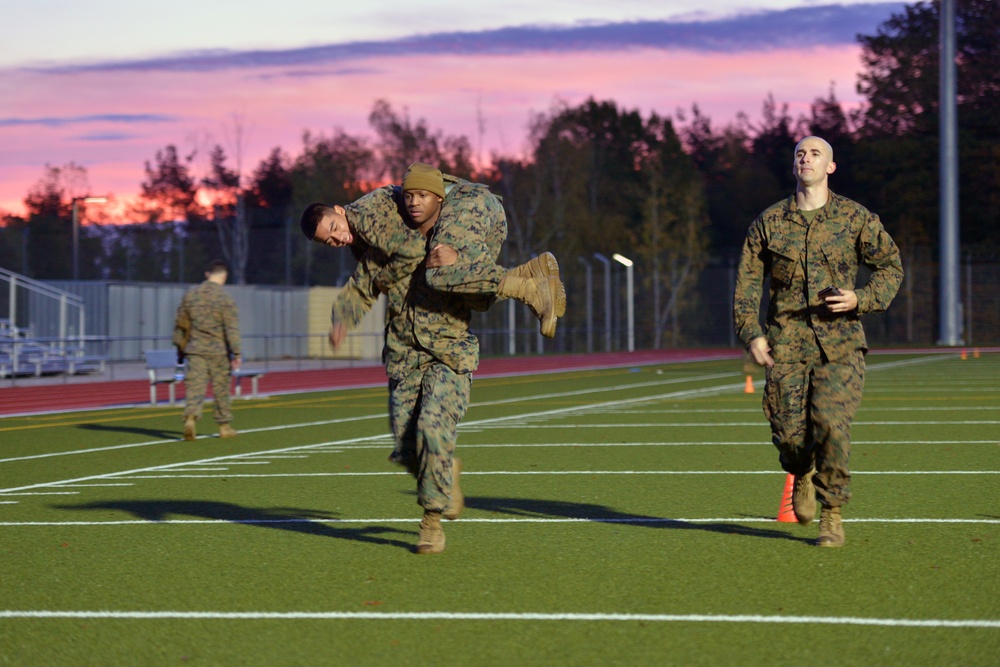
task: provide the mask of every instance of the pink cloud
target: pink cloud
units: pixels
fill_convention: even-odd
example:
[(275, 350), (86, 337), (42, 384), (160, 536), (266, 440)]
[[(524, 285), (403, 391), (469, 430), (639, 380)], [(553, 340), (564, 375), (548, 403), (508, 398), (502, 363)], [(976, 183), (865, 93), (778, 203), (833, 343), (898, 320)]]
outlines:
[[(642, 49), (614, 52), (463, 56), (441, 55), (371, 58), (347, 66), (321, 65), (310, 71), (269, 68), (207, 72), (80, 72), (72, 74), (43, 74), (20, 71), (0, 73), (0, 90), (7, 95), (0, 116), (0, 211), (21, 212), (23, 196), (42, 175), (45, 163), (60, 166), (72, 161), (87, 167), (91, 192), (127, 198), (135, 195), (144, 176), (143, 164), (169, 143), (177, 145), (181, 153), (220, 142), (233, 158), (233, 114), (242, 116), (246, 131), (242, 168), (248, 173), (276, 145), (295, 155), (300, 151), (303, 130), (327, 134), (336, 126), (352, 134), (369, 134), (367, 118), (375, 99), (387, 99), (395, 109), (451, 135), (464, 134), (479, 149), (478, 114), (486, 121), (481, 145), (484, 153), (522, 154), (530, 114), (547, 111), (557, 99), (574, 106), (589, 97), (615, 101), (620, 107), (672, 116), (696, 103), (718, 128), (734, 120), (741, 111), (757, 119), (764, 99), (771, 92), (779, 103), (788, 102), (793, 115), (807, 113), (812, 100), (826, 96), (832, 82), (841, 101), (854, 107), (860, 102), (853, 89), (859, 67), (859, 48), (853, 45), (804, 50), (730, 54)], [(58, 123), (32, 122), (43, 119), (85, 119)], [(138, 117), (126, 123), (120, 117), (129, 113)], [(115, 114), (119, 119), (86, 119)]]

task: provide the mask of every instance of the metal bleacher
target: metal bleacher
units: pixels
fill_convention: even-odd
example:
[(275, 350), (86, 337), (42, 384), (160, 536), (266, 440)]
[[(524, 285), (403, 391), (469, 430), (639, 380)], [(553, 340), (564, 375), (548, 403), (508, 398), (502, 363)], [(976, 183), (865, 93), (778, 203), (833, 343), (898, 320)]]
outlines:
[[(84, 343), (85, 314), (83, 300), (77, 295), (16, 273), (0, 268), (0, 282), (6, 286), (0, 292), (0, 378), (85, 373), (104, 370), (106, 360), (99, 356), (87, 353)], [(29, 304), (37, 304), (39, 309), (51, 312), (46, 322), (52, 322), (52, 331), (43, 332), (43, 336), (36, 336), (31, 325), (24, 326), (24, 322), (35, 321), (26, 315)]]
[(9, 320), (0, 319), (0, 378), (20, 376), (37, 376), (59, 374), (79, 374), (105, 371), (106, 358), (86, 354), (82, 347), (67, 346), (63, 341), (50, 341), (43, 339), (33, 339), (29, 334), (12, 326)]

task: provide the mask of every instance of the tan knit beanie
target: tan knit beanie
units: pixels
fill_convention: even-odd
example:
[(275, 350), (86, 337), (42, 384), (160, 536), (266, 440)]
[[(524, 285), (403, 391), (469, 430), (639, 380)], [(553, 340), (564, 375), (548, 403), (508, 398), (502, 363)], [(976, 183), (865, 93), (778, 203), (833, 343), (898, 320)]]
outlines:
[(443, 179), (441, 171), (427, 164), (418, 162), (411, 164), (404, 176), (402, 183), (402, 190), (424, 190), (432, 193), (442, 198), (446, 197)]

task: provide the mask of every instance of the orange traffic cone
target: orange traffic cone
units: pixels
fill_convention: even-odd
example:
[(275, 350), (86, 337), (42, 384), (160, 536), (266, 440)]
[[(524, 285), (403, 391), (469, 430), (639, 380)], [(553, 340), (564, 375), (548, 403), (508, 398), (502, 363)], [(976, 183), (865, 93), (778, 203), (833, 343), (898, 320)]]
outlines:
[(751, 394), (755, 393), (754, 387), (753, 380), (751, 375), (746, 375), (746, 382), (745, 386), (744, 393)]
[(962, 360), (966, 360), (967, 358), (967, 353), (965, 349), (962, 349), (961, 353), (960, 354), (960, 359)]
[(974, 348), (973, 355), (974, 358), (980, 358), (980, 352), (979, 348)]
[(792, 499), (794, 488), (794, 475), (789, 474), (787, 475), (778, 515), (775, 521), (782, 522), (792, 522), (797, 523), (797, 519), (794, 513)]

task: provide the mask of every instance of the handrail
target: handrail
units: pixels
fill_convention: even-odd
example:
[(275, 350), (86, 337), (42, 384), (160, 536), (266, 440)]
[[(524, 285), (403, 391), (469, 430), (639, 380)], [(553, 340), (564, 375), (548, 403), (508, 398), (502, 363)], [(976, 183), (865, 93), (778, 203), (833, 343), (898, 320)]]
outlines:
[[(15, 339), (19, 336), (20, 329), (17, 318), (17, 291), (19, 286), (23, 286), (26, 290), (47, 298), (56, 300), (59, 305), (59, 337), (63, 340), (67, 339), (69, 316), (68, 309), (72, 307), (77, 309), (78, 327), (77, 335), (82, 337), (85, 333), (85, 325), (86, 319), (84, 299), (80, 296), (0, 267), (0, 280), (6, 280), (9, 285), (6, 321)], [(12, 359), (12, 371), (15, 376), (20, 372), (19, 365), (19, 355), (15, 354)], [(63, 350), (66, 343), (61, 343)]]
[(65, 298), (76, 306), (83, 307), (83, 297), (68, 291), (57, 288), (42, 282), (0, 267), (0, 278), (4, 278), (15, 282), (28, 288), (54, 298)]

